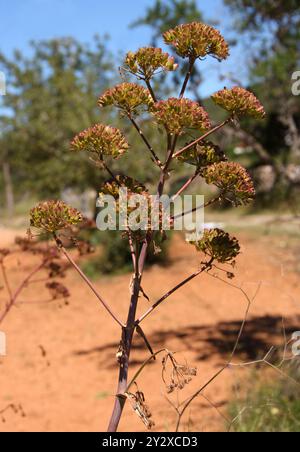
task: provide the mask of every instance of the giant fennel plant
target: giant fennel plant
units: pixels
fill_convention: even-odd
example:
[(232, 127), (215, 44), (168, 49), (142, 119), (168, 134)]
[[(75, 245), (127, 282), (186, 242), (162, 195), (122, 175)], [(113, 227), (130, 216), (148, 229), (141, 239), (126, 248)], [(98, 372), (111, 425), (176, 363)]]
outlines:
[[(155, 195), (158, 203), (166, 188), (166, 182), (173, 176), (175, 168), (181, 164), (192, 164), (196, 172), (183, 185), (175, 196), (181, 195), (197, 178), (217, 187), (218, 195), (207, 202), (205, 206), (228, 200), (236, 206), (246, 205), (254, 199), (255, 191), (251, 177), (239, 163), (229, 162), (227, 157), (217, 145), (210, 141), (212, 135), (230, 123), (234, 123), (243, 117), (264, 118), (264, 108), (252, 93), (240, 87), (221, 90), (212, 96), (212, 101), (227, 112), (227, 118), (220, 124), (212, 125), (209, 115), (201, 105), (185, 97), (191, 75), (198, 61), (210, 56), (222, 61), (229, 57), (229, 47), (218, 30), (202, 23), (192, 22), (167, 31), (163, 36), (165, 44), (172, 47), (178, 56), (178, 62), (161, 48), (145, 47), (127, 54), (122, 71), (128, 79), (120, 84), (106, 91), (98, 99), (99, 108), (114, 107), (129, 121), (137, 132), (137, 140), (142, 140), (152, 162), (157, 168), (157, 180), (151, 183), (156, 185)], [(141, 327), (142, 322), (175, 292), (203, 273), (211, 271), (214, 264), (229, 264), (234, 262), (240, 251), (239, 241), (221, 229), (205, 230), (202, 238), (192, 243), (201, 255), (197, 271), (166, 293), (141, 316), (137, 317), (137, 308), (140, 296), (146, 295), (141, 286), (149, 248), (154, 245), (155, 235), (150, 223), (141, 231), (131, 230), (129, 223), (122, 233), (131, 250), (133, 270), (128, 305), (128, 316), (124, 322), (98, 292), (88, 278), (76, 264), (64, 245), (63, 230), (80, 222), (83, 218), (79, 212), (61, 202), (48, 201), (39, 204), (31, 210), (31, 227), (51, 235), (59, 249), (72, 264), (120, 328), (120, 346), (117, 352), (119, 373), (114, 406), (108, 430), (112, 432), (117, 430), (126, 401), (130, 402), (147, 427), (153, 426), (150, 412), (140, 391), (132, 392), (136, 376), (129, 381), (130, 355), (135, 332), (141, 335), (154, 358), (158, 354), (153, 352)], [(147, 187), (128, 176), (114, 174), (110, 167), (111, 159), (119, 159), (131, 149), (123, 133), (110, 125), (97, 124), (75, 136), (71, 144), (72, 152), (86, 152), (100, 171), (107, 171), (109, 181), (100, 190), (100, 197), (107, 193), (114, 197), (119, 208), (119, 188), (126, 188), (128, 200), (136, 194), (150, 195)], [(159, 99), (153, 88), (152, 79), (161, 72), (177, 71), (181, 60), (188, 60), (188, 70), (178, 97)], [(163, 360), (164, 375), (168, 361), (172, 368), (170, 381), (166, 381), (168, 392), (183, 388), (196, 373), (195, 369), (177, 363), (172, 353), (166, 351)], [(139, 118), (144, 119), (147, 114), (164, 134), (162, 149), (155, 150), (141, 128)], [(160, 226), (162, 237), (165, 233), (161, 221)], [(137, 83), (131, 82), (135, 76)]]

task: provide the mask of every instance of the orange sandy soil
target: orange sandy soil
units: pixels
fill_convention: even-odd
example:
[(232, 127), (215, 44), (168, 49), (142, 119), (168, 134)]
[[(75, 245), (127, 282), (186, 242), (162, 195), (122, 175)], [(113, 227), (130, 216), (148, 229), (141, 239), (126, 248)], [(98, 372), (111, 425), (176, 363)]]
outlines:
[[(26, 303), (14, 308), (1, 326), (7, 337), (7, 356), (0, 359), (0, 410), (10, 403), (21, 403), (26, 413), (25, 418), (8, 411), (5, 415), (5, 423), (0, 423), (0, 431), (88, 432), (105, 430), (111, 413), (116, 386), (117, 366), (115, 356), (118, 346), (120, 332), (86, 287), (72, 270), (64, 282), (72, 293), (70, 305), (60, 307), (58, 301), (51, 304), (28, 303), (45, 299), (49, 296), (42, 286), (30, 286), (22, 298)], [(198, 376), (179, 396), (182, 401), (204, 384), (226, 361), (234, 345), (246, 307), (246, 300), (242, 292), (206, 275), (195, 280), (174, 295), (163, 306), (144, 322), (143, 327), (154, 350), (166, 347), (179, 353), (178, 358), (198, 368)], [(261, 288), (253, 304), (235, 361), (242, 362), (263, 357), (271, 346), (282, 342), (282, 317), (284, 317), (287, 336), (300, 329), (299, 314), (299, 274), (293, 273), (293, 257), (288, 250), (281, 250), (275, 237), (259, 238), (242, 234), (243, 251), (238, 260), (234, 284), (241, 285), (251, 298), (261, 282)], [(220, 431), (225, 429), (225, 422), (215, 408), (226, 415), (227, 403), (233, 396), (233, 385), (250, 376), (251, 368), (239, 370), (227, 370), (203, 393), (215, 404), (213, 409), (202, 396), (195, 401), (183, 419), (182, 430), (199, 431)], [(199, 256), (177, 236), (171, 251), (171, 264), (168, 268), (154, 267), (146, 271), (143, 286), (153, 302), (182, 279), (180, 275), (187, 276), (199, 266)], [(147, 368), (139, 379), (139, 388), (144, 392), (155, 422), (155, 431), (174, 431), (175, 413), (167, 401), (161, 377), (161, 359)], [(129, 275), (110, 278), (103, 278), (95, 283), (105, 298), (109, 300), (115, 310), (125, 319), (129, 293)], [(33, 267), (35, 258), (25, 257), (21, 265), (15, 258), (8, 261), (13, 286)], [(120, 427), (120, 431), (145, 431), (144, 426), (128, 404)], [(132, 354), (131, 375), (149, 355), (139, 337), (135, 337), (135, 347)], [(1, 230), (0, 246), (8, 245), (13, 238), (14, 232)], [(139, 312), (144, 312), (150, 304), (141, 298)]]

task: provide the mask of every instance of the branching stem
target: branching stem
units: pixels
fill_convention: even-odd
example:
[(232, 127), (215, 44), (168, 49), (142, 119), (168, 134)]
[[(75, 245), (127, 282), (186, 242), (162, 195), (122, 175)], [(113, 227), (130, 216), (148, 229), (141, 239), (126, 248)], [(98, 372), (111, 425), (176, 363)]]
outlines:
[(119, 325), (123, 329), (124, 325), (113, 312), (110, 307), (105, 300), (101, 297), (96, 289), (92, 283), (88, 278), (82, 271), (68, 252), (63, 245), (61, 241), (57, 236), (58, 235), (54, 234), (54, 238), (58, 248), (62, 252), (69, 262), (74, 268), (85, 282), (106, 310), (110, 315)]
[(178, 151), (174, 154), (173, 158), (177, 158), (179, 156), (183, 153), (195, 146), (197, 144), (206, 139), (207, 137), (216, 132), (232, 121), (232, 118), (231, 117), (224, 121), (220, 124), (216, 126), (212, 129), (194, 141)]

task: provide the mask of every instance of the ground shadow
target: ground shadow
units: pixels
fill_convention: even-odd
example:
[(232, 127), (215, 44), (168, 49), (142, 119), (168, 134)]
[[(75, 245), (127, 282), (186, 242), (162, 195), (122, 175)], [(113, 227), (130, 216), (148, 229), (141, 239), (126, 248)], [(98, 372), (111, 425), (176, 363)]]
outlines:
[[(241, 326), (241, 320), (222, 322), (209, 326), (200, 326), (192, 325), (179, 331), (177, 330), (167, 330), (155, 332), (148, 336), (146, 330), (145, 333), (154, 351), (163, 348), (168, 348), (170, 342), (174, 343), (174, 338), (180, 342), (178, 349), (193, 351), (196, 355), (196, 360), (199, 361), (220, 358), (220, 361), (229, 358), (236, 343)], [(284, 328), (282, 318), (278, 316), (265, 316), (261, 317), (253, 317), (248, 320), (246, 324), (235, 355), (245, 360), (254, 360), (263, 358), (272, 346), (279, 347), (283, 345), (285, 336), (290, 339), (293, 333), (300, 330), (300, 316), (295, 316), (284, 320)], [(99, 361), (99, 364), (108, 368), (116, 365), (115, 355), (119, 344), (115, 342), (106, 344), (102, 346), (87, 350), (78, 350), (74, 352), (74, 356), (91, 356)], [(145, 345), (142, 339), (138, 335), (134, 342), (133, 351), (141, 351), (145, 350)], [(134, 357), (130, 364), (135, 365), (140, 365), (145, 358), (137, 359), (137, 354), (133, 353)]]

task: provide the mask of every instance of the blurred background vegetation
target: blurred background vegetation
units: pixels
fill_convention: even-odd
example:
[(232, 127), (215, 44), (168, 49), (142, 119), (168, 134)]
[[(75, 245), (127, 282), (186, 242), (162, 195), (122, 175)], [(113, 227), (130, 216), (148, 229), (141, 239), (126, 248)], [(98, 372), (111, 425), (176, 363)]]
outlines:
[(230, 418), (235, 420), (231, 427), (231, 431), (244, 433), (247, 432), (273, 433), (280, 432), (284, 433), (291, 432), (299, 432), (300, 426), (300, 403), (299, 374), (299, 363), (295, 360), (284, 367), (285, 376), (280, 375), (273, 372), (268, 373), (264, 373), (257, 369), (252, 372), (250, 380), (246, 384), (247, 389), (246, 394), (239, 394), (238, 391), (229, 406), (229, 412)]

